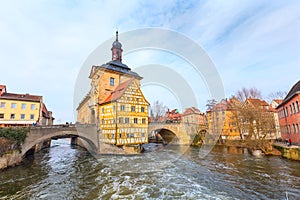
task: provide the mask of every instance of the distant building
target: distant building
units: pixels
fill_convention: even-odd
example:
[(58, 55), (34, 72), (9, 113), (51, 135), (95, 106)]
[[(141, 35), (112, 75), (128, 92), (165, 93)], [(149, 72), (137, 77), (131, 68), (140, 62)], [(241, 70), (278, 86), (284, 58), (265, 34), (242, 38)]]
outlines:
[(122, 62), (122, 45), (118, 39), (118, 32), (116, 32), (116, 39), (113, 43), (111, 48), (112, 54), (112, 60), (107, 63), (100, 66), (92, 66), (92, 67), (89, 77), (91, 80), (91, 88), (88, 95), (82, 100), (77, 109), (78, 113), (77, 122), (87, 124), (95, 124), (100, 128), (99, 137), (102, 142), (127, 147), (134, 147), (148, 142), (148, 109), (149, 103), (145, 98), (140, 88), (140, 80), (143, 78), (135, 72), (131, 71), (129, 67)]
[(274, 99), (270, 104), (270, 111), (272, 111), (274, 116), (275, 125), (276, 133), (276, 139), (277, 139), (281, 138), (281, 134), (279, 121), (279, 117), (277, 112), (276, 109), (277, 108), (279, 104), (281, 104), (283, 100), (279, 99)]
[(41, 125), (52, 125), (54, 118), (51, 111), (48, 111), (43, 101), (42, 96), (32, 95), (28, 94), (24, 94), (8, 93), (5, 85), (0, 85), (0, 127), (17, 126), (28, 126), (37, 123)]
[(194, 124), (205, 125), (206, 121), (205, 118), (205, 114), (203, 113), (198, 109), (194, 107), (190, 107), (192, 108), (186, 108), (182, 115), (182, 119), (184, 123), (190, 124)]
[(300, 106), (300, 81), (298, 81), (291, 89), (287, 95), (282, 102), (278, 105), (276, 109), (278, 113), (281, 133), (282, 139), (286, 140), (291, 139), (292, 143), (296, 143), (300, 144)]
[(233, 140), (236, 139), (240, 139), (240, 131), (238, 125), (237, 110), (235, 106), (234, 105), (238, 103), (239, 103), (237, 99), (233, 98), (229, 100), (226, 100), (228, 99), (223, 100), (215, 105), (212, 109), (208, 110), (206, 114), (208, 129), (208, 133), (220, 134), (222, 140), (223, 139)]
[(178, 109), (169, 110), (169, 108), (166, 112), (164, 117), (162, 118), (166, 120), (165, 122), (170, 123), (180, 123), (182, 119), (182, 115), (178, 110)]

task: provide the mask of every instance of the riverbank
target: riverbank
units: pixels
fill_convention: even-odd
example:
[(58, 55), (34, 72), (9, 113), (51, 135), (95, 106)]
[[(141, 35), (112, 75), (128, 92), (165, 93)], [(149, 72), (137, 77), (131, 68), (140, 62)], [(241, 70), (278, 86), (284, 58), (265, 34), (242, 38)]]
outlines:
[(30, 128), (26, 127), (10, 127), (8, 128), (0, 128), (0, 170), (13, 166), (20, 164), (22, 160), (22, 156), (20, 152), (21, 150), (21, 145), (24, 141), (28, 132), (30, 131)]
[(13, 150), (13, 151), (6, 152), (5, 154), (0, 157), (0, 170), (7, 169), (5, 168), (12, 167), (18, 165), (22, 162), (22, 157), (21, 153), (17, 150)]
[(285, 145), (287, 144), (279, 143), (275, 143), (273, 144), (274, 148), (278, 149), (282, 154), (282, 157), (289, 159), (294, 160), (300, 161), (300, 146), (293, 145), (289, 146)]
[[(255, 155), (259, 154), (263, 154), (269, 156), (282, 156), (282, 155), (281, 151), (280, 151), (274, 147), (272, 142), (268, 142), (263, 145), (265, 147), (260, 149), (259, 148), (255, 148), (254, 149), (253, 144), (250, 144), (245, 141), (241, 140), (226, 140), (228, 141), (224, 141), (221, 143), (217, 143), (217, 145), (222, 145), (231, 147), (246, 148), (247, 148), (250, 153), (251, 154)], [(260, 153), (258, 152), (261, 151)], [(257, 146), (259, 146), (258, 144)]]

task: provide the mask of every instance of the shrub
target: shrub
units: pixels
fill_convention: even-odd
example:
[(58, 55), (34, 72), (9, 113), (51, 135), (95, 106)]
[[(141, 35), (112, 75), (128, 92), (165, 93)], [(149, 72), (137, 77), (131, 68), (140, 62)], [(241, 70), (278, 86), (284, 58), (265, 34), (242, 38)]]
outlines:
[(28, 127), (10, 127), (8, 128), (0, 128), (0, 140), (2, 148), (0, 150), (0, 154), (5, 153), (3, 152), (15, 149), (21, 150), (21, 144), (24, 142), (27, 135), (28, 132), (29, 134), (30, 128)]

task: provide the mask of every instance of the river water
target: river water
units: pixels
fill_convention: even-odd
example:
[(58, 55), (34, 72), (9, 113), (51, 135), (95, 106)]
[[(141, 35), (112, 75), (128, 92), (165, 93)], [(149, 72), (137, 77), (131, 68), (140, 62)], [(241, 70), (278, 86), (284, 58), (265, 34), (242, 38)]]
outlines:
[(255, 157), (250, 155), (243, 149), (219, 146), (214, 148), (204, 159), (199, 158), (199, 149), (175, 146), (148, 145), (146, 153), (136, 156), (103, 156), (96, 158), (80, 147), (68, 145), (70, 141), (65, 139), (52, 141), (51, 148), (42, 151), (27, 159), (19, 166), (5, 170), (0, 172), (0, 199), (132, 199), (256, 199), (300, 199), (300, 163), (276, 157)]

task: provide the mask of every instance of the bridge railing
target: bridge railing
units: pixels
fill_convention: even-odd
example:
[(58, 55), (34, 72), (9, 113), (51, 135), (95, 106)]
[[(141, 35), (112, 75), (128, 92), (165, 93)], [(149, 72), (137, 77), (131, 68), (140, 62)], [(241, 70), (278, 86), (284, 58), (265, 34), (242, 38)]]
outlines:
[(74, 124), (57, 124), (55, 125), (45, 125), (33, 126), (30, 128), (37, 128), (35, 129), (44, 128), (54, 128), (52, 129), (57, 128), (62, 128), (69, 127), (74, 128), (77, 126)]

